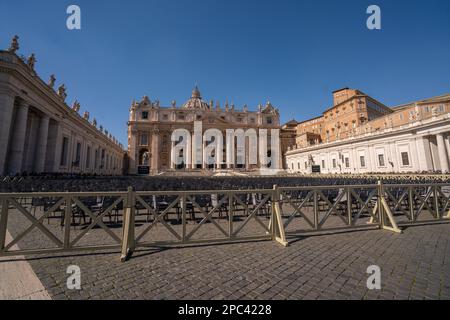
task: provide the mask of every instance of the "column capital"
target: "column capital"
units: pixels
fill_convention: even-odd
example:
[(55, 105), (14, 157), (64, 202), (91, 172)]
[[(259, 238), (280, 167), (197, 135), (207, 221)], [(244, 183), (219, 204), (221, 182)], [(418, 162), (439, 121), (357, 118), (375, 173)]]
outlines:
[(16, 103), (15, 105), (18, 107), (23, 108), (29, 108), (30, 106), (30, 104), (25, 100), (19, 99)]

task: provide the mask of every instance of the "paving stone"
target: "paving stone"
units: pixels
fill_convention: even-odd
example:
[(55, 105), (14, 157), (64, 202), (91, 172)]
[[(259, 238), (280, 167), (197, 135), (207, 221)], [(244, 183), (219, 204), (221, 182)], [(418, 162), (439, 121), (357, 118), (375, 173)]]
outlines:
[[(165, 250), (140, 250), (126, 263), (120, 263), (118, 252), (105, 251), (100, 254), (92, 252), (71, 256), (67, 256), (27, 257), (29, 263), (53, 299), (202, 299), (206, 300), (239, 299), (351, 299), (355, 300), (368, 299), (450, 299), (450, 224), (440, 224), (408, 228), (400, 235), (378, 230), (305, 237), (284, 248), (273, 242), (257, 242), (177, 248)], [(82, 290), (73, 292), (66, 288), (67, 270), (68, 265), (78, 265), (82, 273)], [(366, 269), (373, 264), (380, 266), (382, 271), (381, 278), (382, 290), (367, 290), (366, 283), (368, 276)], [(38, 233), (24, 240), (25, 244), (41, 243), (46, 238)], [(12, 235), (18, 235), (20, 223), (12, 217), (8, 229)], [(93, 229), (94, 241), (102, 242), (109, 236), (101, 230)], [(215, 226), (209, 224), (199, 228), (207, 235)], [(62, 230), (45, 225), (56, 234)], [(164, 232), (163, 227), (157, 227), (155, 234)], [(113, 232), (121, 233), (119, 228)]]

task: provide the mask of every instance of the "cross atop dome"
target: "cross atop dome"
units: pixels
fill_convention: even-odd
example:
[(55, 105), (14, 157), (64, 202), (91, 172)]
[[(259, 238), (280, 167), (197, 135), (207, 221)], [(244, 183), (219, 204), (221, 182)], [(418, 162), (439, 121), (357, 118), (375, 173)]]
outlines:
[(196, 99), (200, 99), (202, 98), (197, 84), (196, 84), (194, 89), (193, 89), (191, 98)]

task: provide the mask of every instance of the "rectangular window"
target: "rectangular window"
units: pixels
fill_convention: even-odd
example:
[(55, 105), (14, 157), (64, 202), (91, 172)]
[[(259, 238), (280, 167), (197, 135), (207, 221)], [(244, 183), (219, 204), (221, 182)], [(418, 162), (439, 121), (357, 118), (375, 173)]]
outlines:
[(168, 115), (166, 114), (163, 115), (163, 120), (166, 121), (168, 120)]
[(301, 168), (300, 162), (298, 162), (298, 170), (302, 169)]
[(67, 166), (68, 150), (69, 139), (67, 137), (63, 137), (62, 148), (61, 154), (61, 158), (60, 165), (63, 166)]
[(322, 160), (322, 169), (325, 169), (325, 160)]
[(350, 164), (349, 159), (347, 156), (345, 159), (345, 164), (346, 168), (350, 168)]
[(270, 125), (274, 122), (273, 121), (271, 117), (269, 117), (266, 119), (266, 123)]
[(337, 165), (336, 160), (337, 159), (332, 159), (332, 164), (334, 169), (335, 169)]
[(142, 118), (143, 120), (147, 120), (149, 115), (148, 112), (144, 111), (143, 113), (142, 111)]
[(379, 154), (378, 157), (378, 162), (380, 167), (384, 167), (385, 165), (384, 155), (383, 154)]
[(403, 166), (409, 166), (410, 164), (409, 160), (409, 156), (408, 152), (402, 152), (401, 154), (402, 162)]
[(305, 169), (307, 169), (307, 162), (304, 163)]
[(140, 146), (148, 146), (148, 134), (144, 133), (143, 132), (140, 136)]
[(360, 160), (361, 168), (365, 168), (366, 166), (365, 161), (365, 157), (364, 156), (360, 156)]

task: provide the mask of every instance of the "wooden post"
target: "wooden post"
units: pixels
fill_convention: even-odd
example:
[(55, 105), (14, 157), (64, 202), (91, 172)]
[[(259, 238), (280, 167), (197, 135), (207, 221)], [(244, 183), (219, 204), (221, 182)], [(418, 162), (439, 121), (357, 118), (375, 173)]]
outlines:
[(129, 187), (127, 192), (126, 199), (122, 199), (125, 203), (124, 208), (124, 214), (123, 235), (122, 244), (121, 261), (124, 262), (128, 260), (132, 255), (135, 249), (135, 206), (136, 202), (135, 193), (132, 187)]
[(7, 229), (9, 202), (7, 198), (6, 197), (1, 199), (2, 208), (0, 218), (0, 252), (3, 252), (6, 242), (6, 235)]
[(270, 230), (272, 234), (272, 240), (279, 243), (285, 247), (289, 244), (286, 239), (285, 232), (282, 220), (282, 214), (280, 205), (279, 200), (280, 202), (280, 195), (279, 190), (277, 185), (274, 185), (272, 195), (272, 211), (271, 213), (272, 217), (270, 225)]

